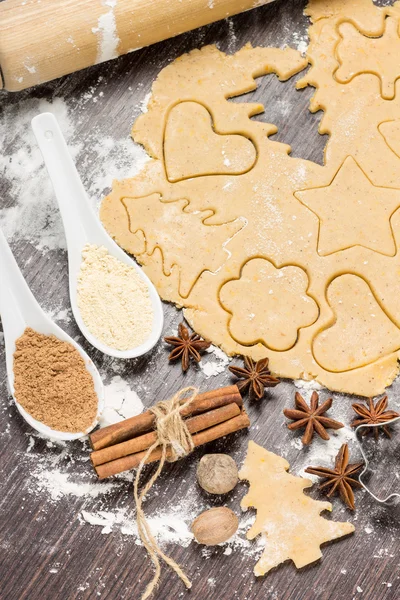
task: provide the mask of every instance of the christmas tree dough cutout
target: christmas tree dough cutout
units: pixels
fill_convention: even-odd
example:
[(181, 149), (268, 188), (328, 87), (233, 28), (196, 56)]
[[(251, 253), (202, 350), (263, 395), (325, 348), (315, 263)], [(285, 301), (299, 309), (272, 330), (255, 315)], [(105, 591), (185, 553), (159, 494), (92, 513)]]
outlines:
[(246, 458), (239, 475), (240, 479), (249, 481), (250, 486), (249, 490), (242, 500), (241, 506), (244, 510), (253, 506), (257, 512), (256, 520), (247, 533), (247, 538), (251, 540), (261, 533), (265, 535), (265, 546), (261, 557), (253, 569), (256, 576), (261, 576), (285, 561), (292, 560), (297, 568), (301, 568), (321, 558), (321, 544), (349, 534), (354, 531), (354, 526), (348, 522), (334, 522), (319, 515), (324, 510), (332, 511), (332, 505), (328, 502), (317, 501), (302, 493), (304, 489), (313, 486), (311, 481), (288, 473), (289, 463), (283, 458), (250, 441)]
[[(229, 256), (229, 249), (225, 247), (228, 241), (234, 238), (244, 225), (243, 219), (236, 219), (226, 223), (215, 225), (204, 224), (211, 211), (191, 211), (188, 206), (189, 202), (183, 199), (172, 202), (163, 202), (159, 194), (154, 194), (144, 198), (124, 198), (123, 202), (129, 219), (131, 233), (146, 232), (144, 250), (150, 257), (158, 249), (162, 255), (162, 271), (168, 278), (174, 269), (179, 268), (179, 292), (183, 298), (188, 296), (198, 277), (205, 271), (215, 272), (225, 263)], [(173, 229), (164, 228), (153, 232), (152, 226), (155, 222), (173, 223)], [(192, 232), (202, 227), (203, 234), (194, 245)], [(196, 257), (200, 271), (194, 271), (192, 265)], [(154, 283), (158, 283), (157, 277), (153, 277)]]

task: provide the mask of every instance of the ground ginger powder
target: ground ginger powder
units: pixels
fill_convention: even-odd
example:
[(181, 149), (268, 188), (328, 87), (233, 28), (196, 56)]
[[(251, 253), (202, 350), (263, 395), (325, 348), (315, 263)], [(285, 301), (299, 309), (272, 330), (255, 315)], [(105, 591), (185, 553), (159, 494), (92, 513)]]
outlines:
[(85, 361), (75, 347), (69, 343), (62, 341), (53, 335), (47, 336), (28, 328), (16, 342), (16, 350), (14, 354), (14, 388), (16, 401), (34, 418), (55, 430), (69, 432), (84, 432), (92, 425), (97, 413), (98, 399), (94, 387), (93, 378), (86, 368)]
[(133, 349), (145, 342), (152, 332), (154, 314), (148, 286), (134, 267), (127, 265), (110, 254), (105, 247), (88, 244), (83, 248), (81, 268), (78, 279), (77, 294), (77, 302), (83, 321), (91, 333), (99, 340), (110, 347), (122, 351)]

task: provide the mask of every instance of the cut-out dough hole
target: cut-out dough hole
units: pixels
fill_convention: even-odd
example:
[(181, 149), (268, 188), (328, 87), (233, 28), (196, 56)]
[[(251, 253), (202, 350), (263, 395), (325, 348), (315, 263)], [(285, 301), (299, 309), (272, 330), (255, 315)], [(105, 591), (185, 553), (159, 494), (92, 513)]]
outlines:
[(324, 112), (310, 113), (309, 108), (310, 99), (315, 93), (315, 89), (310, 87), (299, 90), (295, 89), (296, 81), (305, 76), (303, 72), (287, 81), (280, 81), (273, 73), (257, 79), (258, 88), (253, 92), (231, 99), (232, 102), (251, 102), (264, 104), (265, 112), (254, 117), (252, 119), (276, 125), (278, 132), (270, 137), (271, 140), (287, 144), (291, 147), (291, 156), (306, 159), (322, 165), (325, 147), (329, 139), (329, 135), (322, 135), (317, 131)]

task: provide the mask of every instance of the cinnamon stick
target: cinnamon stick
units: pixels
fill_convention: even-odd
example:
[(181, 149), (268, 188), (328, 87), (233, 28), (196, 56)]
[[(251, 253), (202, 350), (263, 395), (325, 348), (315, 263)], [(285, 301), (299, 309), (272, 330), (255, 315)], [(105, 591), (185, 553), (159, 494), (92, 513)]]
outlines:
[[(242, 409), (241, 414), (219, 424), (193, 435), (193, 442), (196, 447), (223, 437), (229, 434), (240, 430), (249, 427), (250, 423), (246, 410)], [(131, 469), (137, 467), (146, 454), (146, 450), (144, 451), (135, 453), (109, 462), (95, 467), (99, 479), (103, 479)], [(158, 461), (161, 457), (161, 448), (156, 448), (150, 455), (146, 461), (148, 463)], [(169, 453), (167, 450), (167, 458)]]
[[(154, 431), (132, 439), (91, 453), (90, 457), (93, 466), (96, 466), (113, 461), (124, 456), (131, 455), (149, 448), (157, 440), (157, 433)], [(228, 405), (200, 414), (184, 421), (190, 433), (193, 434), (228, 420), (240, 414), (240, 407), (234, 402)]]
[[(154, 416), (149, 410), (144, 413), (123, 421), (98, 430), (89, 435), (89, 439), (93, 450), (99, 450), (115, 444), (120, 443), (152, 430), (154, 426)], [(236, 385), (232, 385), (207, 392), (198, 395), (192, 403), (180, 413), (184, 417), (200, 414), (235, 402), (240, 407), (244, 404), (240, 393)]]

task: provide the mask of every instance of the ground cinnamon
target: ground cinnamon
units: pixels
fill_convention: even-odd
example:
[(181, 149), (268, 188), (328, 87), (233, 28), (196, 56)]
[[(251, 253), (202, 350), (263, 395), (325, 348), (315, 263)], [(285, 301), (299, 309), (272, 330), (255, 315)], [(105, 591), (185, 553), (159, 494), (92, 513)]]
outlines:
[(96, 417), (98, 402), (92, 377), (86, 368), (84, 360), (75, 347), (68, 343), (62, 341), (53, 335), (49, 336), (41, 334), (28, 327), (16, 342), (16, 350), (14, 354), (14, 391), (16, 400), (30, 414), (37, 420), (58, 431), (77, 432), (82, 432), (88, 429)]

